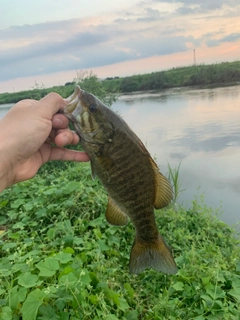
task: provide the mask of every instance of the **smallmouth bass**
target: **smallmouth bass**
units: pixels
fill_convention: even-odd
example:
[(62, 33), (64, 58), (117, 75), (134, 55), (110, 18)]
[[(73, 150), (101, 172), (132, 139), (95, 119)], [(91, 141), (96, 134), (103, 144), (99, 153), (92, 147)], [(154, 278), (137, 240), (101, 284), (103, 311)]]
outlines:
[(106, 213), (106, 220), (112, 225), (122, 226), (128, 223), (129, 217), (135, 228), (136, 234), (130, 256), (130, 272), (136, 274), (140, 273), (147, 268), (153, 268), (164, 273), (173, 274), (177, 272), (177, 268), (171, 252), (157, 228), (154, 213), (154, 208), (159, 209), (165, 207), (172, 199), (172, 189), (168, 180), (159, 171), (158, 167), (141, 141), (120, 116), (114, 112), (93, 95), (86, 92), (77, 86), (73, 95), (68, 98), (68, 102), (63, 112), (72, 122), (79, 137), (81, 145), (91, 160), (92, 174), (93, 178), (97, 176), (108, 193), (108, 203)]

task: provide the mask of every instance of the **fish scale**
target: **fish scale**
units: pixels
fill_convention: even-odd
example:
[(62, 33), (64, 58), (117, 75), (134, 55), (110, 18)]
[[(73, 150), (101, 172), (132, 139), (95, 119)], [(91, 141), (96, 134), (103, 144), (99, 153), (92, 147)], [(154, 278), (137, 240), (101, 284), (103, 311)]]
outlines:
[(73, 95), (69, 98), (69, 102), (64, 111), (65, 115), (71, 120), (80, 139), (80, 143), (89, 156), (91, 163), (93, 177), (97, 176), (108, 193), (109, 198), (106, 213), (106, 218), (109, 223), (116, 225), (126, 225), (128, 216), (135, 227), (136, 235), (132, 248), (130, 256), (130, 272), (137, 274), (148, 268), (152, 268), (165, 273), (173, 274), (177, 272), (177, 268), (171, 252), (157, 228), (154, 213), (154, 207), (159, 209), (167, 205), (172, 200), (172, 189), (170, 183), (159, 171), (158, 167), (141, 141), (129, 127), (122, 118), (105, 105), (93, 95), (84, 91), (77, 86)]

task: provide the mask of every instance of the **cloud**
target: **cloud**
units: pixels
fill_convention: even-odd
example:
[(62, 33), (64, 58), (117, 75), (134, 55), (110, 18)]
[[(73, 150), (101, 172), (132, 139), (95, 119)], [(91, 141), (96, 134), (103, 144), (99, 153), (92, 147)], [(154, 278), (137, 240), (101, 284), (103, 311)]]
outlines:
[(159, 21), (160, 18), (164, 16), (159, 10), (150, 8), (149, 7), (145, 9), (145, 15), (141, 17), (137, 18), (137, 22), (138, 21), (146, 22)]
[(94, 68), (127, 61), (132, 61), (146, 58), (186, 52), (190, 48), (199, 46), (203, 43), (209, 46), (217, 46), (223, 42), (238, 40), (238, 33), (232, 33), (224, 29), (224, 37), (217, 33), (216, 28), (208, 34), (201, 35), (194, 36), (194, 32), (200, 32), (201, 16), (193, 20), (184, 18), (183, 14), (195, 14), (204, 10), (215, 10), (236, 2), (237, 0), (224, 1), (220, 0), (205, 1), (195, 0), (158, 0), (146, 0), (137, 3), (133, 2), (123, 10), (110, 11), (102, 15), (75, 19), (34, 24), (27, 24), (20, 26), (14, 26), (0, 31), (0, 62), (1, 68), (0, 81), (8, 80), (13, 78), (71, 70)]
[(204, 0), (153, 0), (153, 2), (158, 3), (181, 4), (179, 5), (181, 6), (176, 9), (176, 13), (182, 15), (187, 15), (205, 13), (209, 13), (212, 11), (222, 9), (223, 7), (225, 8), (229, 7), (230, 8), (234, 8), (239, 7), (239, 1), (237, 0), (208, 0), (210, 1)]
[[(187, 43), (196, 41), (193, 37), (186, 37), (182, 35), (174, 35), (173, 30), (160, 19), (161, 14), (159, 10), (146, 7), (134, 12), (127, 20), (116, 19), (114, 18), (108, 22), (98, 24), (98, 19), (77, 19), (32, 25), (14, 26), (5, 30), (0, 30), (0, 62), (1, 68), (0, 81), (8, 80), (12, 78), (31, 76), (39, 74), (51, 73), (61, 71), (99, 67), (110, 64), (154, 56), (170, 54), (188, 50)], [(159, 23), (162, 24), (162, 28), (158, 30)]]
[(228, 35), (220, 38), (214, 38), (214, 35), (206, 36), (202, 37), (205, 38), (205, 43), (210, 47), (214, 47), (219, 45), (223, 43), (230, 42), (234, 42), (240, 39), (240, 33), (232, 33)]
[[(35, 44), (13, 51), (8, 51), (0, 54), (0, 64), (1, 66), (0, 81), (18, 77), (19, 76), (27, 76), (39, 74), (50, 73), (60, 71), (98, 67), (124, 61), (137, 59), (152, 56), (170, 54), (176, 52), (187, 50), (186, 42), (190, 39), (181, 36), (177, 37), (159, 38), (133, 39), (120, 41), (117, 48), (110, 42), (106, 36), (90, 37), (87, 35), (78, 34), (77, 36), (60, 43), (47, 43)], [(96, 49), (96, 42), (98, 42), (97, 49)]]

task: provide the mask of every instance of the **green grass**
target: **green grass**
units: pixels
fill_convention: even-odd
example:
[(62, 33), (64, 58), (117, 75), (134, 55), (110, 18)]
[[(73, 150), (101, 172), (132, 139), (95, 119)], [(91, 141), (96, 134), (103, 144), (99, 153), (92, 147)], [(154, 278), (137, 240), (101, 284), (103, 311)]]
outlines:
[(173, 199), (172, 201), (174, 205), (176, 203), (179, 196), (184, 190), (185, 189), (181, 189), (181, 183), (179, 177), (181, 162), (180, 162), (178, 166), (176, 168), (172, 168), (168, 162), (168, 179), (171, 183), (173, 190)]
[(0, 240), (0, 320), (73, 320), (80, 319), (135, 320), (139, 319), (172, 320), (188, 319), (207, 320), (219, 319), (232, 320), (240, 319), (240, 254), (239, 241), (233, 229), (217, 219), (213, 211), (195, 200), (190, 209), (170, 207), (168, 209), (156, 211), (156, 218), (159, 229), (172, 249), (179, 269), (178, 274), (169, 276), (150, 269), (137, 276), (128, 274), (129, 255), (134, 236), (134, 230), (131, 223), (123, 228), (108, 225), (104, 217), (107, 200), (107, 196), (98, 181), (92, 181), (89, 164), (66, 164), (64, 170), (46, 166), (34, 179), (16, 185), (2, 192), (0, 196), (0, 224), (3, 230)]

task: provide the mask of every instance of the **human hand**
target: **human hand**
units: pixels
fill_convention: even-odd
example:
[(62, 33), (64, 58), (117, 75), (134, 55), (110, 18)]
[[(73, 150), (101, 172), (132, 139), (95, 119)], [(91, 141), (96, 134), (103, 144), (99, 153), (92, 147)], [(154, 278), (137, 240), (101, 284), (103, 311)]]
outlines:
[[(53, 160), (90, 161), (86, 153), (63, 148), (63, 146), (70, 144), (76, 144), (80, 141), (76, 133), (71, 131), (68, 127), (68, 119), (62, 114), (55, 114), (66, 105), (65, 100), (59, 95), (55, 93), (50, 93), (39, 101), (31, 100), (23, 100), (19, 102), (11, 108), (4, 118), (0, 120), (0, 191), (9, 186), (15, 183), (29, 179), (33, 177), (41, 166), (48, 161)], [(55, 146), (51, 145), (55, 142)]]

